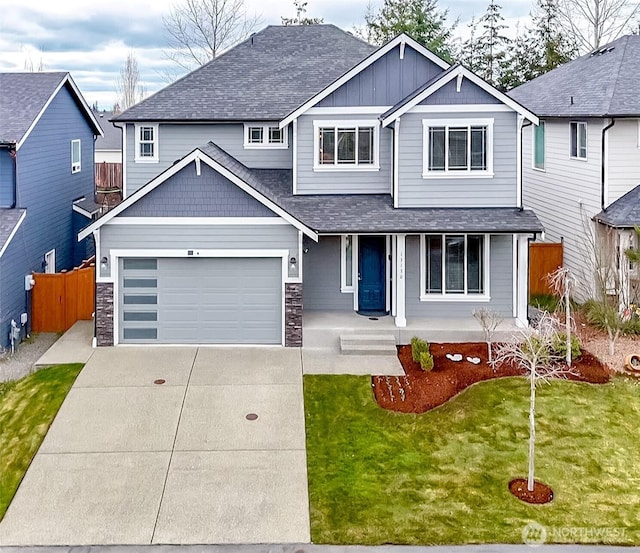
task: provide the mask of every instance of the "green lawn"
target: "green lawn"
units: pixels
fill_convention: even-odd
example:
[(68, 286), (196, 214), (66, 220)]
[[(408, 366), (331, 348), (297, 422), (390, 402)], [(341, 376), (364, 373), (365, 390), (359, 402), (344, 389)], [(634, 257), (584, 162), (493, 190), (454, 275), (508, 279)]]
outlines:
[(355, 544), (399, 543), (404, 544), (522, 543), (522, 528), (532, 520), (546, 527), (549, 542), (564, 542), (640, 544), (640, 384), (619, 378), (604, 386), (558, 381), (538, 389), (536, 477), (552, 486), (556, 495), (552, 503), (533, 507), (511, 496), (506, 486), (512, 477), (526, 476), (528, 428), (528, 382), (522, 378), (508, 378), (481, 383), (470, 388), (440, 408), (421, 415), (396, 414), (379, 408), (372, 397), (370, 377), (340, 376), (304, 376), (312, 541), (318, 543)]
[(70, 364), (53, 366), (36, 372), (18, 381), (7, 383), (0, 383), (0, 521), (4, 515), (22, 479), (70, 388), (83, 366), (82, 364)]

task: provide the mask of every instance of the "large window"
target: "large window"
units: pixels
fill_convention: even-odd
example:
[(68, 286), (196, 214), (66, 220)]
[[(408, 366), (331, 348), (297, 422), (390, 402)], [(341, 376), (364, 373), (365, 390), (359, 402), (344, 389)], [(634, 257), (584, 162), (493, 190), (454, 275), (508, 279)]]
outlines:
[(487, 286), (488, 256), (488, 241), (485, 235), (443, 234), (445, 235), (422, 235), (422, 265), (421, 278), (422, 282), (421, 299), (426, 299), (443, 296), (454, 297), (466, 297), (470, 296), (476, 298), (488, 296)]
[(570, 122), (570, 137), (571, 149), (570, 154), (572, 158), (582, 159), (587, 160), (587, 122)]
[(287, 133), (287, 129), (280, 129), (278, 125), (257, 123), (255, 124), (244, 124), (244, 147), (247, 149), (256, 148), (279, 149), (284, 149), (288, 147)]
[(77, 173), (81, 171), (81, 140), (71, 140), (71, 173)]
[(136, 141), (135, 148), (135, 160), (143, 162), (158, 162), (158, 125), (136, 125), (135, 130), (135, 137)]
[(538, 126), (534, 126), (533, 135), (533, 167), (536, 169), (544, 170), (545, 166), (545, 123), (541, 120)]
[(352, 122), (314, 121), (315, 141), (315, 153), (314, 166), (316, 170), (329, 169), (337, 169), (341, 170), (358, 169), (367, 170), (378, 169), (379, 165), (378, 158), (378, 123), (374, 121), (360, 122)]
[(424, 151), (424, 177), (442, 176), (444, 174), (456, 176), (467, 175), (491, 175), (493, 168), (493, 153), (492, 142), (493, 120), (488, 118), (483, 120), (460, 120), (453, 122), (447, 122), (443, 120), (423, 120)]

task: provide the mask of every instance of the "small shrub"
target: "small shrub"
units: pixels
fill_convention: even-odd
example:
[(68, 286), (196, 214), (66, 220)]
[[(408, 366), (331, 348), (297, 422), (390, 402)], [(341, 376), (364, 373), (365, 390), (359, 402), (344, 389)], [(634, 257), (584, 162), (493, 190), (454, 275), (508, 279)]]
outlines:
[(419, 361), (422, 371), (431, 371), (434, 367), (434, 359), (432, 355), (429, 351), (421, 351)]
[(550, 313), (554, 313), (558, 307), (559, 299), (557, 296), (550, 294), (533, 294), (530, 299), (530, 304), (538, 309), (542, 311), (546, 311)]
[(421, 355), (424, 352), (429, 352), (429, 343), (422, 339), (415, 336), (411, 340), (412, 357), (414, 362), (420, 363)]
[[(558, 332), (552, 339), (552, 350), (558, 355), (564, 358), (566, 357), (567, 350), (566, 343), (567, 340), (566, 333), (562, 332)], [(571, 339), (571, 358), (574, 359), (578, 358), (581, 354), (580, 344), (576, 335), (572, 334)]]
[(522, 342), (521, 347), (522, 351), (527, 358), (531, 357), (533, 353), (538, 352), (538, 366), (546, 366), (551, 362), (552, 352), (548, 344), (549, 343), (544, 343), (536, 336), (532, 336), (528, 342)]
[(618, 309), (612, 304), (614, 303), (598, 301), (591, 299), (584, 303), (583, 308), (586, 317), (589, 324), (601, 330), (607, 330), (609, 325), (615, 325), (617, 319), (620, 319)]

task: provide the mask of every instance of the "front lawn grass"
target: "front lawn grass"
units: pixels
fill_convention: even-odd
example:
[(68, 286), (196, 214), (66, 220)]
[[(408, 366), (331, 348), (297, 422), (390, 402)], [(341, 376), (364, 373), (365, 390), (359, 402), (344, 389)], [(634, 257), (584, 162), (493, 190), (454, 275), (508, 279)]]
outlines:
[(69, 390), (83, 366), (82, 364), (55, 365), (42, 369), (14, 382), (0, 383), (0, 521), (4, 515), (22, 479)]
[(528, 382), (523, 378), (502, 378), (474, 385), (438, 409), (419, 415), (393, 413), (382, 409), (373, 400), (370, 377), (306, 375), (304, 385), (312, 542), (350, 544), (421, 544), (522, 543), (522, 528), (533, 520), (546, 527), (548, 542), (640, 544), (640, 383), (618, 378), (603, 386), (561, 381), (538, 388), (536, 478), (553, 487), (556, 496), (550, 504), (535, 506), (521, 502), (507, 491), (510, 478), (526, 476), (528, 437)]

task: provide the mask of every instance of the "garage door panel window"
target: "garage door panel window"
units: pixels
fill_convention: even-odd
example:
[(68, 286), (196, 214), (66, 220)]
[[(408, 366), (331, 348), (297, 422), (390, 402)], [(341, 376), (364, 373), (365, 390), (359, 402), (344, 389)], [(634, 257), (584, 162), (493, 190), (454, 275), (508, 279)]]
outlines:
[(123, 318), (124, 321), (133, 322), (157, 322), (158, 318), (157, 312), (145, 311), (138, 312), (134, 311), (124, 311)]
[(157, 278), (124, 278), (124, 288), (157, 288)]
[(157, 333), (157, 328), (124, 328), (123, 335), (125, 340), (156, 340), (158, 336)]
[(157, 295), (133, 295), (125, 294), (123, 301), (125, 305), (155, 305), (158, 303), (157, 299)]
[(157, 270), (157, 259), (144, 259), (131, 258), (123, 260), (123, 266), (124, 270)]

